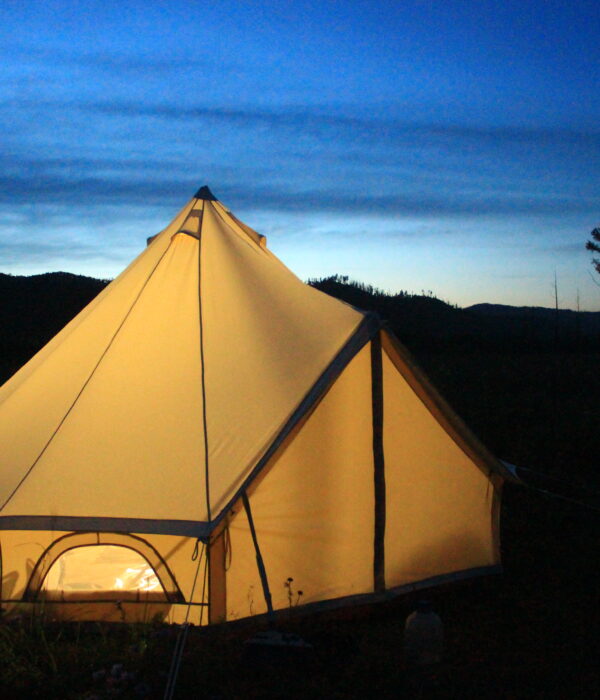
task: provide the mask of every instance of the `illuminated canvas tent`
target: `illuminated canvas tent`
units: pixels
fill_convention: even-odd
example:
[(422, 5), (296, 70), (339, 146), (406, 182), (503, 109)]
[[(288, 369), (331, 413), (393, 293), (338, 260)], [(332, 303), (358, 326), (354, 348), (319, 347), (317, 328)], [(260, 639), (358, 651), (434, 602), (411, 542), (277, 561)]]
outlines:
[(494, 569), (499, 565), (498, 520), (503, 467), (475, 439), (416, 368), (400, 344), (376, 318), (305, 285), (267, 249), (264, 238), (238, 220), (204, 186), (162, 232), (150, 239), (143, 253), (0, 390), (0, 531), (3, 608), (43, 607), (48, 614), (71, 619), (147, 619), (156, 615), (179, 622), (189, 610), (190, 620), (203, 623), (234, 619), (297, 603), (313, 604), (381, 596), (418, 582), (432, 582)]

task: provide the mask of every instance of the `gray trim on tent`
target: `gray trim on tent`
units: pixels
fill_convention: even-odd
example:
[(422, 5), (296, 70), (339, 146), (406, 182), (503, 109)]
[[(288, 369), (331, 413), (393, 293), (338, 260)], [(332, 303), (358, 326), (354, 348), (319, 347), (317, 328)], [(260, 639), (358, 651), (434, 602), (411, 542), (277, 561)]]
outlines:
[(272, 598), (268, 583), (268, 579), (262, 555), (257, 537), (250, 504), (245, 490), (241, 495), (242, 500), (249, 526), (254, 547), (257, 566), (261, 582), (264, 597), (268, 613), (272, 618), (274, 612), (272, 602)]
[(190, 520), (162, 520), (135, 518), (80, 516), (7, 515), (0, 517), (0, 530), (46, 530), (50, 531), (113, 532), (128, 534), (161, 534), (186, 536), (208, 541), (212, 528), (209, 523)]

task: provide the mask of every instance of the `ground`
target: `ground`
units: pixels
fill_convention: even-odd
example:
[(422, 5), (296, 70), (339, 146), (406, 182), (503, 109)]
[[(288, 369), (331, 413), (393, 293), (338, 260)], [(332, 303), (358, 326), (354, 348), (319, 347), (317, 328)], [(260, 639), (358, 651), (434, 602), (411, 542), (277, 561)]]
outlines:
[[(418, 698), (593, 698), (599, 686), (597, 662), (597, 546), (600, 519), (599, 512), (513, 485), (505, 488), (503, 511), (503, 574), (474, 579), (426, 591), (444, 624), (446, 642), (443, 663), (425, 676), (416, 675), (404, 666), (402, 647), (403, 623), (418, 599), (415, 593), (384, 603), (304, 616), (282, 616), (280, 629), (298, 634), (313, 646), (313, 651), (255, 657), (243, 643), (262, 628), (256, 621), (190, 631), (178, 675), (175, 698)], [(122, 625), (53, 625), (25, 619), (0, 623), (0, 668), (3, 699), (19, 698), (72, 699), (113, 698), (162, 698), (177, 637), (177, 629), (161, 625), (142, 627)], [(113, 677), (110, 669), (121, 663)]]

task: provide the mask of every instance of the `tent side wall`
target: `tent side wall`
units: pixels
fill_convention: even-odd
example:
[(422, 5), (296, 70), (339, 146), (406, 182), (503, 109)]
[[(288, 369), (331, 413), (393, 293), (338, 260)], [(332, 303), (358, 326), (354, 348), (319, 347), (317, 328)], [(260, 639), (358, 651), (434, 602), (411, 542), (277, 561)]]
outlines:
[(500, 564), (499, 541), (499, 492), (502, 479), (493, 473), (494, 463), (472, 435), (458, 424), (460, 420), (444, 405), (437, 405), (437, 396), (399, 353), (397, 341), (384, 334), (383, 374), (384, 390), (384, 442), (386, 465), (386, 488), (387, 514), (385, 544), (386, 558), (386, 586), (391, 588), (444, 575), (496, 567)]
[[(371, 352), (376, 343), (369, 342), (347, 366), (287, 448), (250, 493), (250, 505), (275, 611), (299, 603), (306, 604), (376, 593), (376, 558), (374, 549), (376, 521)], [(382, 332), (383, 435), (385, 486), (384, 586), (388, 590), (433, 579), (496, 569), (500, 562), (498, 540), (499, 490), (502, 479), (493, 473), (494, 462), (447, 406), (434, 407), (436, 397), (403, 357), (394, 352), (397, 342)], [(226, 571), (226, 620), (267, 612), (248, 520), (240, 502), (231, 517), (223, 560)], [(291, 577), (291, 589), (285, 585)]]
[[(198, 243), (188, 235), (157, 238), (137, 260), (139, 265), (107, 287), (104, 303), (83, 310), (72, 323), (74, 328), (35, 371), (24, 369), (4, 386), (17, 386), (0, 405), (0, 488), (1, 516), (67, 516), (132, 517), (154, 519), (205, 520), (204, 478), (199, 463), (203, 444), (198, 417), (203, 410), (202, 397), (194, 388), (200, 385), (198, 314)], [(177, 469), (165, 469), (168, 464), (177, 464)]]
[[(373, 591), (373, 548), (374, 508), (371, 401), (370, 353), (368, 344), (351, 361), (310, 416), (295, 438), (250, 494), (249, 499), (257, 536), (269, 583), (274, 609), (282, 609), (299, 602), (303, 604)], [(227, 557), (227, 620), (265, 612), (266, 608), (247, 517), (240, 504), (229, 524), (229, 551)], [(291, 577), (291, 589), (285, 585)]]

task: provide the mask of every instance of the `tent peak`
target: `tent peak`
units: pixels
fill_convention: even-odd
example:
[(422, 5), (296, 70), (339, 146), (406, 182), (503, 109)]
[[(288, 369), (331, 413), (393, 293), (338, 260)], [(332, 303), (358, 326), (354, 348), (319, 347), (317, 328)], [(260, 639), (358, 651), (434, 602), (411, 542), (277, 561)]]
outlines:
[(198, 199), (209, 201), (217, 201), (217, 199), (210, 190), (208, 186), (204, 185), (204, 186), (200, 187), (194, 196), (197, 200)]

